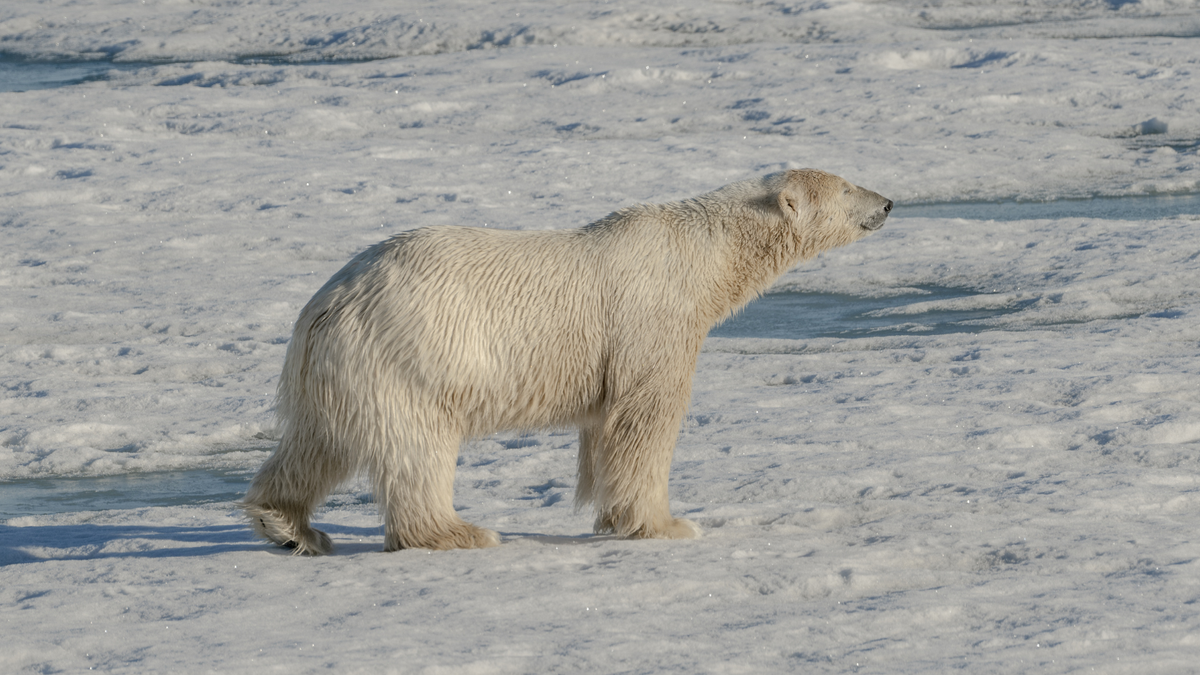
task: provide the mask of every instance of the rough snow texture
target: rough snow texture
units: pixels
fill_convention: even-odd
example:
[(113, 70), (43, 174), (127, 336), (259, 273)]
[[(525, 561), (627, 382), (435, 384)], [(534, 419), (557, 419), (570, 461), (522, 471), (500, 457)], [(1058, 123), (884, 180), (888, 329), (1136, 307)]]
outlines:
[[(655, 8), (636, 3), (393, 3), (93, 2), (10, 0), (0, 10), (0, 52), (35, 59), (103, 59), (148, 65), (77, 86), (0, 96), (0, 481), (189, 469), (255, 469), (273, 445), (272, 395), (294, 318), (310, 295), (354, 253), (396, 231), (444, 222), (537, 230), (578, 226), (634, 202), (677, 199), (783, 167), (821, 167), (898, 201), (881, 233), (785, 275), (777, 288), (877, 297), (932, 286), (974, 289), (976, 295), (890, 309), (912, 336), (801, 340), (708, 339), (672, 470), (672, 510), (706, 528), (697, 542), (636, 542), (589, 536), (590, 518), (571, 509), (576, 438), (566, 431), (489, 437), (463, 447), (455, 500), (465, 519), (502, 532), (503, 546), (483, 551), (378, 553), (383, 536), (362, 484), (348, 486), (316, 517), (340, 550), (326, 560), (295, 560), (254, 541), (230, 503), (19, 517), (0, 525), (0, 672), (248, 672), (332, 669), (338, 672), (940, 672), (1194, 672), (1200, 649), (1200, 260), (1196, 216), (1145, 222), (1081, 219), (1003, 222), (903, 218), (904, 203), (1198, 192), (1200, 6), (1195, 2), (966, 2), (682, 3)], [(919, 329), (933, 310), (995, 307), (989, 331), (928, 336)]]

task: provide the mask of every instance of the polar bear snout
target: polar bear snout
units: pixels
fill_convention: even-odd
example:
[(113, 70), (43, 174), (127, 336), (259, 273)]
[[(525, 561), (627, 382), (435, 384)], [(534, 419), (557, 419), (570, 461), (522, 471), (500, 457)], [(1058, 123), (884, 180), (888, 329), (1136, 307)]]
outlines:
[(860, 188), (860, 216), (857, 220), (860, 228), (870, 231), (881, 229), (893, 206), (893, 201), (871, 191)]

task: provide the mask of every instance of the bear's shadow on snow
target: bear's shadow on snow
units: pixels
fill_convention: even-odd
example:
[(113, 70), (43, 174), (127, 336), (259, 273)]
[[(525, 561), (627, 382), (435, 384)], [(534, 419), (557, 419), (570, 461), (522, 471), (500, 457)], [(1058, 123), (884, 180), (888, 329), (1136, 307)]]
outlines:
[[(190, 527), (184, 526), (110, 525), (85, 523), (66, 525), (13, 526), (0, 525), (0, 566), (51, 561), (143, 558), (147, 559), (201, 557), (239, 551), (261, 551), (281, 555), (291, 555), (291, 551), (257, 539), (247, 525), (240, 523)], [(383, 532), (381, 526), (360, 527), (320, 523), (313, 523), (333, 537), (335, 545), (333, 557), (382, 552)], [(622, 539), (613, 535), (585, 534), (570, 536), (522, 532), (501, 532), (502, 545), (523, 542), (560, 546), (595, 543)]]
[(611, 534), (594, 534), (590, 533), (578, 535), (549, 535), (538, 533), (514, 532), (500, 532), (501, 538), (501, 546), (524, 541), (547, 545), (578, 545), (612, 541), (626, 541), (626, 538)]
[(54, 560), (196, 557), (241, 550), (254, 550), (263, 548), (244, 524), (188, 527), (182, 526), (109, 525), (85, 524), (14, 527), (0, 524), (0, 566)]
[[(270, 544), (255, 537), (249, 527), (242, 523), (192, 527), (180, 526), (110, 525), (86, 524), (48, 525), (17, 527), (0, 524), (0, 566), (56, 560), (97, 560), (101, 559), (202, 557), (238, 551), (261, 551), (290, 556), (291, 551)], [(334, 555), (350, 555), (363, 552), (382, 550), (382, 527), (356, 527), (322, 524), (323, 529), (342, 537), (371, 538), (367, 541), (351, 542), (339, 541)]]
[[(335, 557), (361, 554), (383, 552), (383, 527), (352, 527), (335, 525), (314, 521), (313, 525), (330, 535), (334, 544), (334, 550), (330, 555)], [(582, 533), (577, 535), (560, 535), (530, 532), (500, 531), (501, 548), (515, 544), (528, 543), (545, 546), (573, 546), (615, 541), (626, 541), (623, 537), (611, 534)], [(290, 550), (263, 543), (262, 548), (285, 555), (290, 555)], [(358, 541), (347, 541), (351, 537), (361, 539)], [(419, 552), (427, 549), (411, 549)]]

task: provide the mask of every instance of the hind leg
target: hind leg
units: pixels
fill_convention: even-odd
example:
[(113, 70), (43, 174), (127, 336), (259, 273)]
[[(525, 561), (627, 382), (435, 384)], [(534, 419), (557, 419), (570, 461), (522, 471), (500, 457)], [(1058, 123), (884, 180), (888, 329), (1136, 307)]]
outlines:
[(258, 535), (286, 548), (291, 548), (295, 554), (323, 555), (332, 552), (333, 546), (327, 534), (310, 526), (309, 521), (312, 514), (334, 487), (347, 478), (351, 469), (348, 458), (323, 444), (306, 445), (294, 439), (285, 439), (257, 473), (241, 505), (253, 529)]
[(385, 551), (393, 551), (409, 548), (444, 550), (458, 548), (480, 548), (500, 545), (499, 536), (496, 532), (475, 526), (460, 519), (453, 507), (453, 488), (459, 441), (458, 436), (433, 429), (426, 429), (389, 450), (373, 461), (372, 472), (385, 525)]

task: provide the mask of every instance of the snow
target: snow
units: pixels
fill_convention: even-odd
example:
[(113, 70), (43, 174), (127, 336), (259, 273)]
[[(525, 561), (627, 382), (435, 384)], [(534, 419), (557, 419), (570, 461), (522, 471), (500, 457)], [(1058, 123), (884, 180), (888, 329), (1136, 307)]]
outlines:
[[(1200, 103), (1196, 94), (1200, 5), (1193, 1), (1023, 3), (1015, 1), (757, 3), (708, 0), (655, 7), (619, 2), (529, 3), (238, 2), (8, 0), (0, 10), (0, 70), (53, 61), (110, 65), (104, 78), (63, 87), (0, 92), (0, 494), (55, 493), (62, 508), (19, 510), (0, 525), (0, 672), (250, 672), (331, 669), (341, 672), (889, 672), (1194, 672), (1200, 647), (1200, 252), (1196, 213), (1157, 218), (1074, 216), (1008, 221), (954, 217), (944, 203), (1027, 201), (1199, 194)], [(631, 203), (685, 198), (752, 175), (803, 165), (830, 170), (898, 202), (881, 232), (785, 274), (774, 290), (799, 297), (888, 298), (855, 336), (709, 337), (672, 468), (672, 509), (706, 529), (696, 542), (643, 542), (591, 536), (591, 515), (573, 510), (575, 436), (567, 430), (495, 435), (463, 446), (455, 500), (465, 519), (502, 532), (502, 547), (480, 551), (380, 553), (383, 532), (362, 482), (337, 492), (317, 520), (339, 547), (330, 558), (294, 558), (254, 540), (228, 497), (135, 501), (167, 478), (252, 472), (273, 448), (272, 396), (293, 320), (309, 296), (354, 253), (396, 231), (446, 223), (525, 229), (577, 227)], [(69, 485), (121, 491), (122, 508), (81, 509)], [(905, 216), (935, 202), (944, 217)]]

